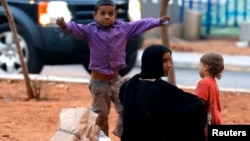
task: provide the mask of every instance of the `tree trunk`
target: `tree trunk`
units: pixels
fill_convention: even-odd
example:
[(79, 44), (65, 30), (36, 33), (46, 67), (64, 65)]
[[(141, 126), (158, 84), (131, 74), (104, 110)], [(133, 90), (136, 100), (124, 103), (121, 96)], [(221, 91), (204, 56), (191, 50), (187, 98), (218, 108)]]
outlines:
[(5, 12), (7, 16), (11, 30), (13, 33), (13, 37), (16, 44), (17, 49), (21, 64), (23, 73), (25, 80), (27, 90), (28, 98), (29, 99), (35, 98), (33, 90), (31, 84), (28, 73), (28, 70), (26, 65), (24, 59), (21, 49), (20, 44), (18, 39), (16, 27), (12, 16), (11, 11), (10, 11), (7, 3), (6, 0), (0, 0), (0, 1), (2, 4), (5, 10)]
[[(161, 33), (162, 41), (163, 45), (170, 48), (171, 49), (169, 41), (168, 30), (167, 26), (161, 26)], [(168, 82), (174, 85), (176, 85), (175, 75), (174, 64), (172, 57), (171, 55), (172, 67), (173, 68), (169, 71), (168, 78)], [(169, 0), (161, 0), (160, 16), (161, 17), (167, 15), (168, 7)]]

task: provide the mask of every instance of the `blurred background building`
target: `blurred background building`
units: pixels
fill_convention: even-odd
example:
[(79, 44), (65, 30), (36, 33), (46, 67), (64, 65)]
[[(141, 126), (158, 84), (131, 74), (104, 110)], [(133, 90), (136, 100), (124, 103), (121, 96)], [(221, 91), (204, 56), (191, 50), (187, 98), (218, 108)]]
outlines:
[[(180, 31), (179, 35), (189, 40), (195, 40), (200, 38), (203, 36), (224, 36), (239, 37), (240, 40), (250, 40), (249, 32), (250, 34), (250, 0), (169, 0), (168, 14), (173, 18), (172, 22), (175, 31)], [(159, 17), (160, 13), (160, 6), (161, 0), (141, 0), (142, 18), (149, 17)]]

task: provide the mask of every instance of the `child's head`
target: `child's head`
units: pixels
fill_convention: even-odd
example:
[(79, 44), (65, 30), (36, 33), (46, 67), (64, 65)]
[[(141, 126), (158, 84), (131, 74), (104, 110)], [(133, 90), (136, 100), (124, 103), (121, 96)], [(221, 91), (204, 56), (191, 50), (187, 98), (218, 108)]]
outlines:
[(100, 6), (113, 6), (115, 9), (115, 5), (113, 1), (111, 0), (101, 0), (97, 1), (97, 3), (95, 5), (95, 12), (97, 12)]
[(141, 70), (140, 77), (144, 79), (161, 78), (159, 77), (168, 76), (169, 71), (172, 67), (171, 54), (171, 50), (168, 48), (162, 45), (157, 45), (151, 45), (145, 49), (142, 55), (141, 64)]
[(221, 78), (221, 74), (224, 69), (224, 60), (222, 56), (222, 55), (215, 53), (209, 52), (211, 53), (207, 53), (203, 55), (200, 59), (200, 65), (199, 72), (201, 77), (203, 78), (204, 76), (208, 76), (219, 79)]
[(94, 18), (99, 25), (104, 28), (106, 28), (106, 29), (111, 27), (115, 20), (116, 16), (116, 8), (114, 2), (111, 0), (100, 0), (96, 3), (95, 8), (95, 10), (93, 14)]

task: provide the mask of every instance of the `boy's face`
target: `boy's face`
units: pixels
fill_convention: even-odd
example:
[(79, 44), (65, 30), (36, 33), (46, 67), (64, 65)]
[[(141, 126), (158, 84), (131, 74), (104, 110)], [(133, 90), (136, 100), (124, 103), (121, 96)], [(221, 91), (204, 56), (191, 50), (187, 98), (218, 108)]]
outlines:
[(207, 66), (207, 65), (201, 62), (200, 61), (199, 70), (199, 74), (201, 78), (204, 78), (206, 74)]
[(114, 22), (116, 17), (115, 8), (116, 7), (112, 6), (106, 5), (108, 6), (100, 6), (98, 9), (98, 11), (93, 13), (94, 18), (99, 25), (106, 29), (111, 27)]

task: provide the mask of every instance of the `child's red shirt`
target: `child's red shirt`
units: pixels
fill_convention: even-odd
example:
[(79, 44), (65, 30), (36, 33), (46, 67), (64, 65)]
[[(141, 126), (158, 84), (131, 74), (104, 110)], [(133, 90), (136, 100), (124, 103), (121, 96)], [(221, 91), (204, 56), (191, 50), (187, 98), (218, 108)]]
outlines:
[(208, 112), (207, 119), (207, 124), (210, 125), (210, 124), (215, 125), (221, 124), (221, 110), (219, 96), (219, 89), (217, 84), (215, 78), (204, 78), (199, 81), (197, 86), (196, 88), (196, 92), (195, 92), (197, 96), (201, 98), (205, 103), (207, 114)]

